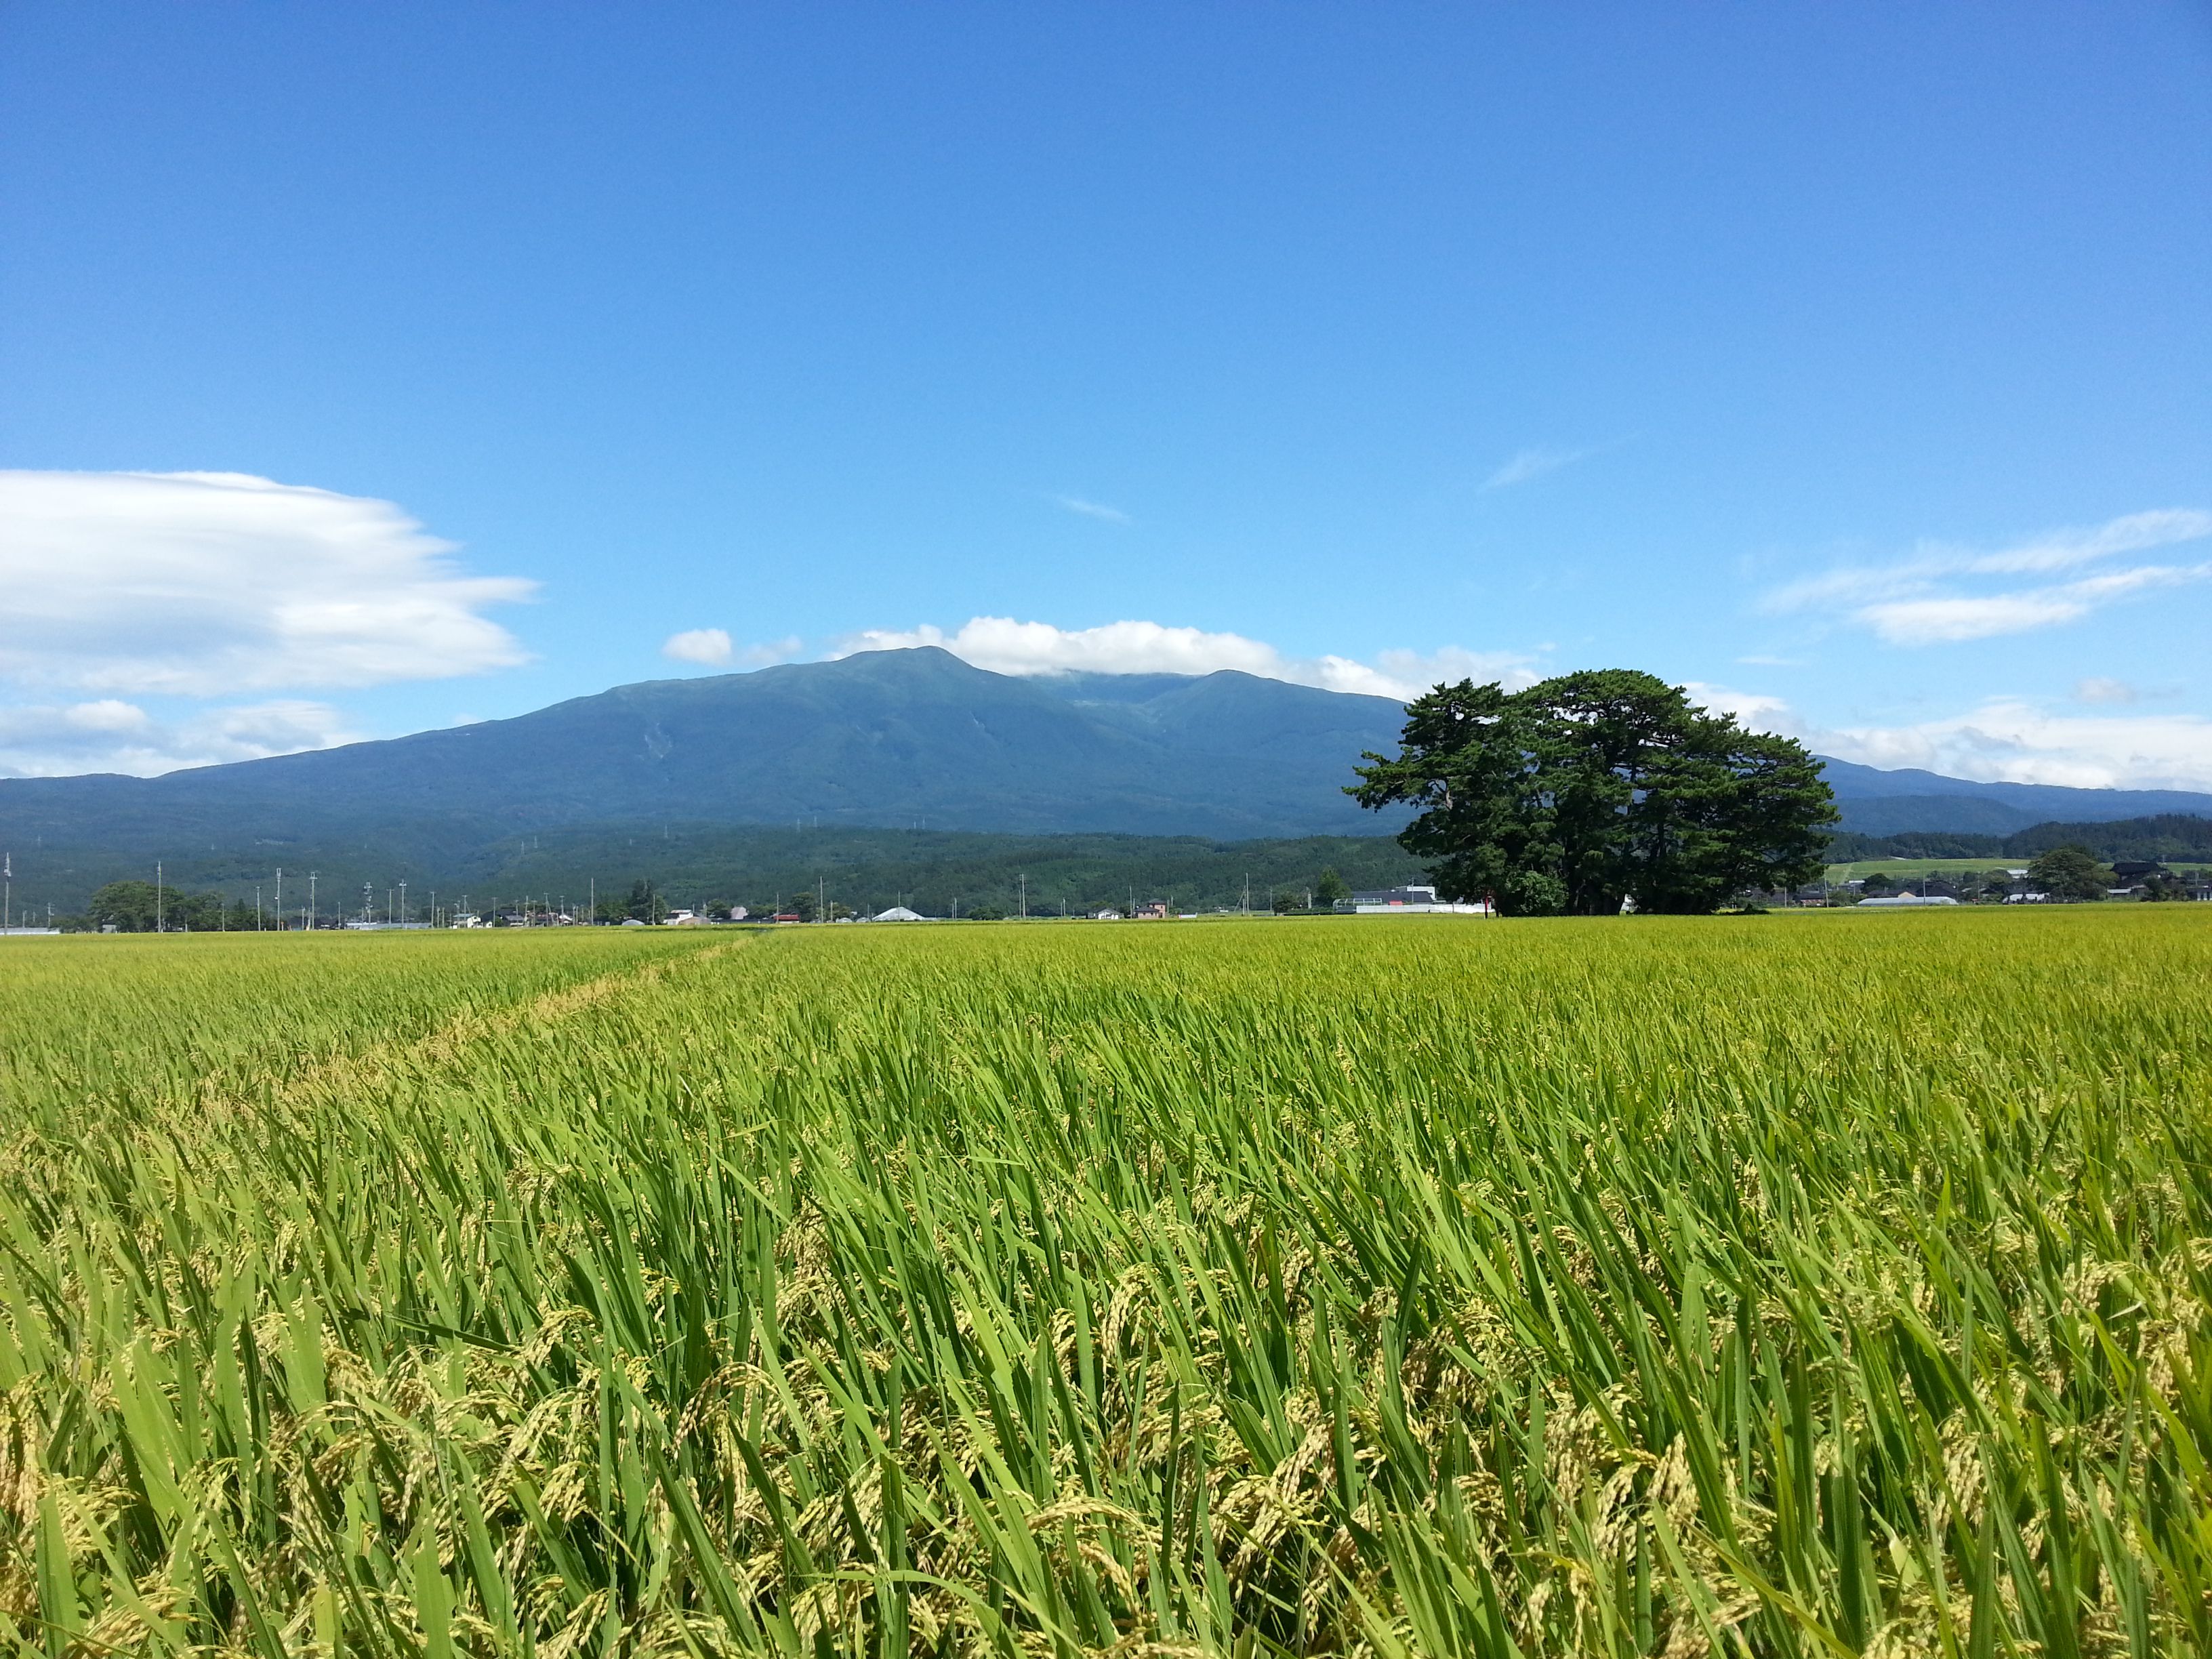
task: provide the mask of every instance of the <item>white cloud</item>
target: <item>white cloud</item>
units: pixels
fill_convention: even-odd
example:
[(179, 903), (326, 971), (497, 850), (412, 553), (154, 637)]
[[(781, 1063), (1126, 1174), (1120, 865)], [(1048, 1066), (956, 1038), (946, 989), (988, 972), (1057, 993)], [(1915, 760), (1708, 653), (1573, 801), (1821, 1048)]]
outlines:
[(1282, 661), (1273, 647), (1231, 633), (1216, 633), (1143, 621), (1124, 621), (1085, 629), (1064, 630), (1050, 624), (979, 616), (950, 635), (928, 623), (910, 630), (867, 630), (846, 639), (833, 656), (866, 650), (939, 646), (978, 667), (1008, 675), (1030, 675), (1066, 672), (1205, 673), (1228, 667), (1265, 675)]
[(757, 668), (792, 661), (802, 655), (805, 642), (796, 635), (771, 641), (737, 646), (727, 631), (718, 627), (684, 630), (670, 636), (661, 646), (662, 654), (672, 659), (712, 666), (734, 665), (741, 669)]
[(469, 577), (452, 564), (453, 548), (392, 503), (232, 473), (81, 473), (0, 471), (0, 591), (7, 596), (7, 625), (0, 629), (0, 674), (24, 684), (122, 695), (163, 694), (206, 697), (303, 687), (356, 687), (486, 672), (526, 660), (520, 642), (482, 611), (530, 596), (535, 584), (515, 578)]
[(986, 617), (973, 618), (951, 634), (929, 624), (907, 630), (871, 629), (842, 640), (833, 657), (873, 650), (939, 646), (978, 667), (1017, 677), (1066, 672), (1205, 674), (1225, 669), (1326, 689), (1407, 699), (1442, 680), (1504, 678), (1510, 687), (1534, 683), (1534, 659), (1522, 653), (1474, 653), (1450, 647), (1429, 656), (1407, 651), (1385, 651), (1371, 665), (1337, 654), (1307, 659), (1286, 656), (1272, 645), (1236, 634), (1131, 620), (1083, 629), (1062, 629), (1048, 623)]
[(1054, 495), (1049, 499), (1067, 512), (1118, 525), (1126, 525), (1132, 522), (1130, 515), (1122, 510), (1080, 497), (1065, 495)]
[(2072, 691), (2076, 701), (2094, 704), (2124, 704), (2135, 702), (2140, 695), (2133, 685), (2116, 678), (2091, 677), (2078, 680)]
[(1373, 667), (1344, 657), (1327, 656), (1320, 659), (1322, 673), (1311, 682), (1332, 690), (1364, 691), (1403, 701), (1425, 693), (1437, 684), (1470, 678), (1480, 684), (1498, 681), (1510, 690), (1524, 689), (1541, 678), (1534, 656), (1522, 653), (1474, 652), (1449, 646), (1430, 654), (1401, 649), (1387, 649), (1377, 653)]
[(1749, 730), (1791, 736), (1799, 735), (1798, 725), (1786, 701), (1771, 696), (1741, 691), (1717, 684), (1692, 681), (1683, 686), (1692, 702), (1712, 712), (1730, 715)]
[(2173, 788), (2212, 792), (2212, 720), (2192, 714), (2077, 715), (2051, 713), (2023, 700), (1998, 698), (1966, 714), (1901, 726), (1857, 726), (1818, 735), (1820, 751), (1886, 769), (1913, 767), (1978, 781), (2002, 781), (2092, 787)]
[(1562, 468), (1587, 457), (1588, 450), (1569, 450), (1534, 447), (1519, 451), (1490, 475), (1482, 487), (1488, 491), (1523, 483)]
[[(1806, 720), (1783, 698), (1694, 683), (1686, 689), (1705, 706), (1732, 714), (1749, 726), (1799, 738), (1816, 752), (1885, 769), (1918, 769), (1976, 781), (2009, 781), (2083, 787), (2158, 788), (2212, 791), (2212, 720), (2192, 714), (2124, 715), (2056, 714), (2023, 698), (1994, 698), (1967, 713), (1904, 725), (1824, 727)], [(2084, 685), (2109, 688), (2118, 682), (2094, 681)]]
[(150, 775), (186, 767), (251, 759), (361, 740), (361, 734), (347, 730), (339, 711), (319, 702), (288, 701), (207, 709), (176, 720), (162, 720), (126, 700), (104, 698), (74, 704), (0, 707), (0, 776), (67, 775), (97, 771)]
[(1781, 587), (1765, 597), (1763, 609), (1781, 612), (1835, 605), (1889, 643), (1911, 645), (1955, 642), (2029, 631), (2075, 621), (2121, 598), (2151, 588), (2188, 584), (2212, 578), (2212, 562), (2189, 566), (2148, 564), (2105, 570), (2069, 581), (1992, 591), (1985, 579), (2077, 570), (2124, 554), (2212, 538), (2212, 513), (2196, 509), (2160, 509), (2123, 516), (2096, 527), (2054, 531), (2012, 547), (1988, 552), (1926, 544), (1910, 558), (1881, 567), (1845, 567)]
[(708, 665), (727, 664), (734, 654), (731, 637), (726, 630), (715, 627), (680, 631), (670, 636), (661, 647), (662, 655), (676, 660)]

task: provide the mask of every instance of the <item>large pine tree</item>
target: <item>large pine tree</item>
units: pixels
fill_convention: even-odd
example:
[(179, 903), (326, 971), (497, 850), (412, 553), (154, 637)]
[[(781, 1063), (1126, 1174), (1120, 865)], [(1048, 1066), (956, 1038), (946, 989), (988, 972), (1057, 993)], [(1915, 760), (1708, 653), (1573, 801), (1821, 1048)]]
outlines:
[(1634, 670), (1570, 673), (1510, 694), (1497, 684), (1441, 685), (1410, 703), (1397, 757), (1370, 753), (1348, 793), (1370, 809), (1405, 802), (1422, 809), (1399, 841), (1426, 860), (1443, 896), (1466, 900), (1492, 898), (1507, 915), (1613, 915), (1630, 898), (1642, 912), (1708, 914), (1740, 890), (1793, 887), (1818, 876), (1835, 809), (1817, 760), (1796, 740), (1747, 730), (1732, 718), (1692, 705), (1684, 690)]

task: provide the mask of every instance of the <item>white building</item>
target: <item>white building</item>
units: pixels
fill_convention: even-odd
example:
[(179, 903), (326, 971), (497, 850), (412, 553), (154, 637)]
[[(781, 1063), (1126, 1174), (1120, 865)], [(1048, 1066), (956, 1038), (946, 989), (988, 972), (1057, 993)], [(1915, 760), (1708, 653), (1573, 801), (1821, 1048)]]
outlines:
[(926, 919), (918, 913), (902, 905), (896, 905), (875, 915), (872, 920), (878, 921), (920, 921)]
[(1391, 915), (1431, 914), (1490, 915), (1486, 904), (1441, 901), (1434, 886), (1411, 885), (1394, 889), (1353, 892), (1352, 898), (1356, 914)]

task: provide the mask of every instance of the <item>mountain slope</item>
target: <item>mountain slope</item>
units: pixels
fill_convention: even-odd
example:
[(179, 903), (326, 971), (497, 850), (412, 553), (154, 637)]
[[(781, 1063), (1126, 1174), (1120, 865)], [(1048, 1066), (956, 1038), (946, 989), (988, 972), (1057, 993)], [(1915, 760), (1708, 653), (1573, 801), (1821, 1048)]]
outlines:
[(1340, 793), (1361, 750), (1390, 746), (1403, 716), (1389, 699), (1342, 696), (1230, 672), (1114, 687), (1092, 676), (1042, 681), (988, 673), (936, 648), (918, 648), (719, 677), (629, 685), (502, 721), (140, 780), (108, 776), (0, 781), (0, 822), (14, 835), (151, 847), (198, 838), (275, 842), (367, 823), (449, 823), (457, 833), (496, 834), (581, 823), (678, 820), (759, 823), (793, 821), (1032, 832), (1095, 831), (1235, 837), (1374, 832), (1384, 827)]

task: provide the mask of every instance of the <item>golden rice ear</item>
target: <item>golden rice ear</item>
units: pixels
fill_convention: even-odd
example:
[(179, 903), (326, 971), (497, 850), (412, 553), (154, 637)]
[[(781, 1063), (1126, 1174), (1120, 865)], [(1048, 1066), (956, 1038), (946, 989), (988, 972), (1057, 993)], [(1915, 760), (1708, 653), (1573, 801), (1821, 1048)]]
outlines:
[(1908, 932), (1818, 913), (1780, 921), (1230, 921), (1194, 927), (827, 928), (756, 937), (648, 929), (467, 937), (37, 942), (0, 969), (0, 1617), (46, 1653), (1701, 1653), (2103, 1649), (2182, 1652), (2201, 1646), (2212, 1478), (2191, 1447), (2212, 1363), (2205, 1103), (2212, 1100), (2212, 940), (2185, 905), (1943, 916)]

